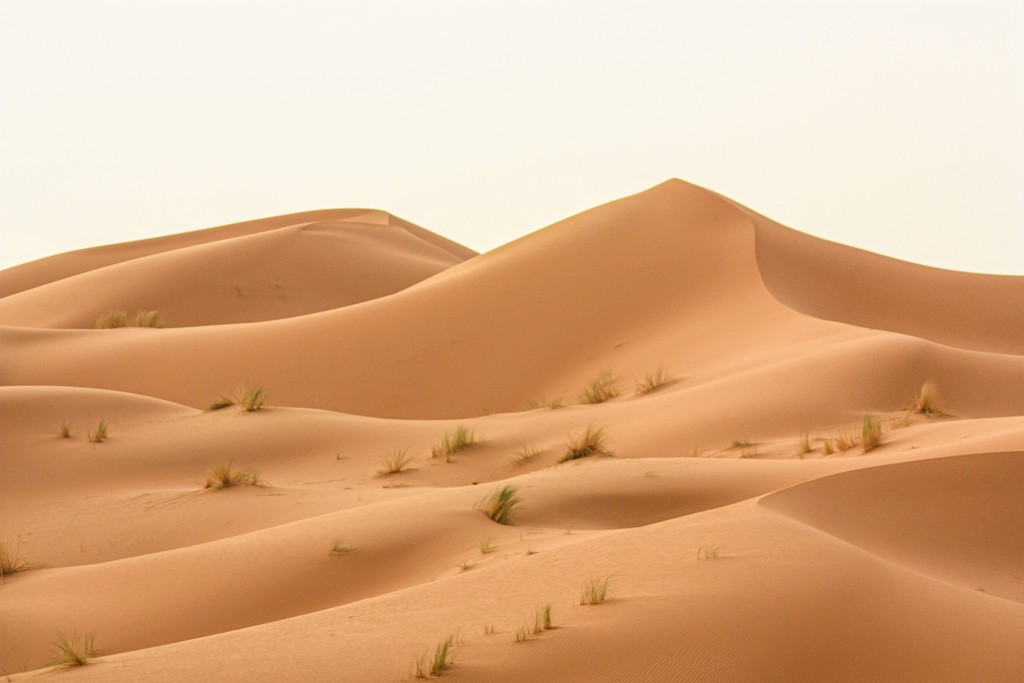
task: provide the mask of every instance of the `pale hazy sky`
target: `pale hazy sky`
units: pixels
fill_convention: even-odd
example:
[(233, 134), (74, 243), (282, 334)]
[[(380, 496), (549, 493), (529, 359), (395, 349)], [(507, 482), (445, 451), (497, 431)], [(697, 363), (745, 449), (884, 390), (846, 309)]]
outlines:
[(1024, 274), (1024, 11), (1020, 2), (917, 0), (582, 1), (50, 0), (0, 0), (0, 268), (82, 246), (129, 240), (313, 208), (357, 206), (385, 209), (482, 252), (579, 211), (677, 177), (709, 187), (797, 230), (921, 263), (965, 270)]

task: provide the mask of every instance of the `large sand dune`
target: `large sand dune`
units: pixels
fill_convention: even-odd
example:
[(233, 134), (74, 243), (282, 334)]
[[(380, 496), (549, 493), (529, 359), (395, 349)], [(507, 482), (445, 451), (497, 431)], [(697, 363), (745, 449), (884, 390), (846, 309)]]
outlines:
[[(33, 678), (54, 662), (57, 633), (95, 633), (99, 659), (61, 675), (83, 680), (398, 680), (412, 676), (414, 660), (456, 633), (454, 664), (443, 676), (457, 681), (734, 680), (1011, 681), (1024, 679), (1024, 516), (1024, 278), (941, 271), (882, 257), (792, 231), (713, 192), (673, 179), (645, 192), (592, 209), (481, 255), (382, 211), (356, 210), (309, 212), (49, 257), (0, 274), (0, 539), (33, 566), (0, 579), (0, 673)], [(205, 489), (206, 467), (228, 458), (259, 471), (264, 485)], [(171, 328), (92, 329), (96, 317), (113, 309), (162, 311)], [(480, 499), (509, 484), (523, 501), (511, 525), (497, 524), (475, 509)], [(255, 412), (206, 407), (245, 382), (265, 386), (271, 405)], [(590, 426), (603, 428), (610, 456), (596, 455), (560, 464), (568, 440)], [(432, 456), (431, 448), (462, 425), (474, 431), (476, 443), (455, 454)], [(580, 402), (582, 388), (605, 372), (620, 394), (598, 405)], [(907, 409), (925, 381), (939, 386), (942, 411), (928, 414)], [(582, 582), (610, 577), (610, 599), (599, 605), (578, 605)], [(868, 412), (881, 420), (884, 444), (869, 452), (855, 442)], [(555, 626), (516, 643), (515, 633), (549, 602)], [(411, 460), (402, 472), (381, 475), (382, 459), (403, 449)], [(633, 384), (661, 367), (665, 383), (648, 393)], [(103, 419), (109, 438), (93, 444), (85, 436)]]

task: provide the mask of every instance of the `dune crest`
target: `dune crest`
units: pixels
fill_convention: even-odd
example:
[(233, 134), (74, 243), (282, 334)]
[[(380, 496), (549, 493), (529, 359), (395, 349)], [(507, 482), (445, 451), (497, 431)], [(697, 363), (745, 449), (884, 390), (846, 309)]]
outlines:
[[(896, 261), (793, 231), (709, 190), (674, 179), (637, 194), (597, 206), (481, 255), (381, 210), (339, 209), (293, 214), (50, 257), (0, 273), (0, 595), (0, 675), (32, 680), (53, 665), (58, 634), (93, 634), (98, 648), (75, 680), (130, 681), (230, 680), (391, 681), (410, 678), (448, 641), (456, 655), (435, 671), (451, 681), (1017, 680), (1024, 671), (1024, 554), (1019, 490), (1024, 476), (1024, 278), (952, 273)], [(96, 317), (113, 309), (162, 311), (169, 328), (92, 329)], [(486, 513), (491, 499), (505, 500), (507, 516)], [(259, 388), (268, 400), (245, 404), (244, 391)]]

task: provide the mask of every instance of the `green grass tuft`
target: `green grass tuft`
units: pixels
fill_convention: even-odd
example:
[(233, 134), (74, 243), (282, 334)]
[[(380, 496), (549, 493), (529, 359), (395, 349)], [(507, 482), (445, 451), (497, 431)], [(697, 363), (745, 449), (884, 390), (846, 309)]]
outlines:
[(266, 405), (267, 397), (262, 385), (253, 385), (243, 384), (236, 392), (235, 397), (235, 401), (245, 412), (254, 412), (262, 409)]
[(7, 575), (39, 568), (43, 565), (30, 562), (22, 558), (20, 552), (20, 542), (10, 545), (5, 541), (0, 538), (0, 579)]
[(416, 663), (415, 668), (415, 677), (422, 679), (440, 676), (451, 667), (453, 654), (456, 643), (456, 639), (455, 635), (450, 635), (436, 646), (433, 658), (428, 661), (428, 655), (424, 654)]
[(473, 445), (476, 441), (474, 431), (463, 425), (459, 425), (453, 432), (446, 433), (440, 443), (432, 447), (431, 456), (436, 459), (442, 455), (449, 456), (466, 449)]
[(507, 525), (511, 523), (521, 502), (517, 495), (517, 489), (513, 486), (508, 485), (496, 490), (477, 504), (476, 508), (495, 522)]

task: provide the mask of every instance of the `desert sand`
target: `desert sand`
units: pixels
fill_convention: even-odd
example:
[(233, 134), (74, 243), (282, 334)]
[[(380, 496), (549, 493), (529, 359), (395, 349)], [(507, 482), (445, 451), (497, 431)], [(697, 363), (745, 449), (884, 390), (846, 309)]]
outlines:
[[(707, 189), (672, 179), (644, 192), (604, 204), (481, 255), (384, 211), (353, 209), (315, 211), (61, 254), (0, 272), (0, 541), (24, 566), (0, 578), (0, 672), (12, 680), (141, 681), (399, 681), (429, 671), (437, 646), (452, 637), (445, 681), (1022, 681), (1024, 669), (1024, 277), (958, 273), (895, 260), (797, 232)], [(113, 311), (160, 311), (168, 326), (95, 329), (96, 318)], [(60, 635), (93, 636), (96, 651), (85, 666), (62, 666), (54, 644)], [(207, 468), (228, 459), (259, 474), (256, 483), (206, 488)], [(505, 486), (521, 501), (504, 525), (482, 513), (481, 502)], [(260, 409), (209, 408), (219, 397), (259, 386), (268, 400)], [(602, 429), (603, 449), (561, 463), (586, 428)], [(588, 579), (608, 588), (603, 602), (579, 604)], [(583, 391), (602, 377), (608, 400), (587, 403)], [(442, 445), (463, 428), (470, 445), (448, 454)], [(877, 420), (881, 444), (862, 437), (866, 414)]]

